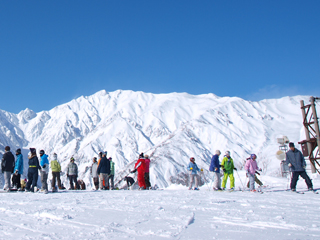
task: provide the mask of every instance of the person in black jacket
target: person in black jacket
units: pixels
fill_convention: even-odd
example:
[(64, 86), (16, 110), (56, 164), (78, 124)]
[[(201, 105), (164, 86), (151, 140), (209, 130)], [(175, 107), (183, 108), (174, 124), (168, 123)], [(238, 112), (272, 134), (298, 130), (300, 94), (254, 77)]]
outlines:
[(13, 155), (10, 151), (10, 147), (8, 146), (5, 147), (5, 152), (2, 158), (2, 162), (1, 165), (3, 174), (4, 172), (4, 177), (5, 181), (4, 190), (10, 191), (11, 187), (11, 175), (13, 172), (15, 165), (15, 160)]
[(100, 190), (103, 190), (103, 182), (105, 182), (105, 188), (107, 189), (109, 188), (108, 177), (109, 179), (110, 169), (110, 161), (106, 158), (106, 154), (103, 154), (103, 155), (100, 162), (98, 167), (97, 172), (99, 176), (100, 181), (99, 184)]
[[(38, 170), (40, 170), (41, 169), (38, 158), (36, 154), (36, 149), (34, 148), (30, 148), (30, 152), (31, 154), (29, 158), (28, 165), (29, 163), (28, 174), (28, 181), (26, 185), (26, 191), (33, 191), (31, 192), (37, 191), (36, 187), (37, 187), (38, 174)], [(32, 189), (31, 187), (32, 184)]]

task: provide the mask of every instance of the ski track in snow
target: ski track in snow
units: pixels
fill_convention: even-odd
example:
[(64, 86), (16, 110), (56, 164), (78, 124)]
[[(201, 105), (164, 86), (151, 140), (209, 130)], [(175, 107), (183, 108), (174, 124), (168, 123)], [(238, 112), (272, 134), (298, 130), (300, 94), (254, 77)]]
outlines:
[[(209, 191), (207, 186), (202, 187), (200, 191), (189, 191), (185, 188), (179, 187), (162, 191), (127, 191), (123, 190), (115, 191), (67, 191), (47, 194), (18, 192), (14, 193), (3, 193), (0, 197), (0, 239), (257, 239), (257, 235), (261, 239), (320, 239), (320, 218), (319, 195), (309, 193), (302, 195), (280, 190), (286, 185), (282, 184), (281, 188), (274, 187), (263, 194), (257, 194), (246, 191), (224, 192), (217, 192)], [(320, 182), (317, 178), (314, 182), (316, 187), (320, 187)], [(300, 180), (298, 186), (303, 186), (304, 182)]]

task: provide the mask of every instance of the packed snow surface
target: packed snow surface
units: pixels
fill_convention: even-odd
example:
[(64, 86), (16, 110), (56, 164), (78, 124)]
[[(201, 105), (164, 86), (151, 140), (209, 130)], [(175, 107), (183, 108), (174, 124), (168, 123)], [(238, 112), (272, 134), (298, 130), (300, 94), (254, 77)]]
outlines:
[[(217, 192), (209, 191), (208, 184), (203, 186), (200, 191), (189, 191), (186, 187), (175, 185), (163, 190), (135, 191), (120, 190), (116, 191), (67, 191), (47, 194), (18, 192), (14, 193), (1, 193), (0, 200), (0, 239), (146, 239), (253, 239), (320, 239), (320, 218), (319, 196), (308, 191), (304, 195), (285, 191), (287, 184), (287, 178), (261, 177), (261, 179), (267, 187), (263, 189), (264, 194), (237, 191), (231, 192)], [(298, 183), (298, 190), (306, 190), (305, 182), (301, 178)], [(313, 179), (315, 189), (320, 187), (320, 179)], [(244, 182), (244, 172), (239, 172)], [(238, 177), (235, 184), (241, 186)]]

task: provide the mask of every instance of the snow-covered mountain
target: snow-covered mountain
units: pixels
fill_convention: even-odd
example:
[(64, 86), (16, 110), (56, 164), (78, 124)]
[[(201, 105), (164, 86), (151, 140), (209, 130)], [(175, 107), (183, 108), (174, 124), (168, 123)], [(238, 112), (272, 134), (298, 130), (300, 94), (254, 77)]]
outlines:
[(299, 100), (307, 102), (309, 98), (305, 96), (287, 97), (256, 102), (251, 102), (235, 97), (219, 97), (213, 94), (195, 95), (184, 93), (156, 94), (120, 90), (113, 92), (102, 90), (91, 96), (81, 97), (47, 111), (36, 113), (29, 109), (22, 111), (17, 115), (0, 110), (0, 146), (2, 153), (5, 145), (9, 145), (14, 150), (18, 148), (24, 148), (25, 160), (28, 147), (34, 147), (38, 150), (44, 149), (49, 156), (56, 152), (62, 165), (62, 170), (66, 167), (70, 157), (74, 156), (81, 172), (79, 176), (89, 183), (90, 176), (87, 166), (91, 166), (92, 158), (105, 149), (115, 162), (116, 166), (116, 179), (123, 177), (133, 165), (139, 153), (143, 152), (151, 156), (151, 182), (163, 187), (183, 181), (187, 165), (191, 156), (195, 157), (199, 166), (207, 170), (212, 155), (216, 149), (220, 149), (222, 153), (229, 149), (236, 165), (241, 168), (243, 160), (251, 153), (257, 153), (260, 165), (268, 175), (278, 175), (280, 161), (275, 158), (275, 153), (278, 149), (276, 137), (286, 135), (294, 142), (301, 140), (302, 119)]

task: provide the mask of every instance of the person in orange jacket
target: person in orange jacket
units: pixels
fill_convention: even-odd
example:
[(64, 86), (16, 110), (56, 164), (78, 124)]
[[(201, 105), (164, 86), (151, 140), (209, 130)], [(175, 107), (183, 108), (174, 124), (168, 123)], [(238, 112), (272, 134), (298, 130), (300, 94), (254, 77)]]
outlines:
[(136, 168), (131, 172), (133, 173), (137, 171), (138, 172), (137, 179), (139, 186), (139, 190), (144, 190), (146, 189), (146, 185), (144, 177), (146, 168), (146, 164), (145, 162), (144, 155), (142, 152), (139, 156), (139, 158), (134, 168)]

